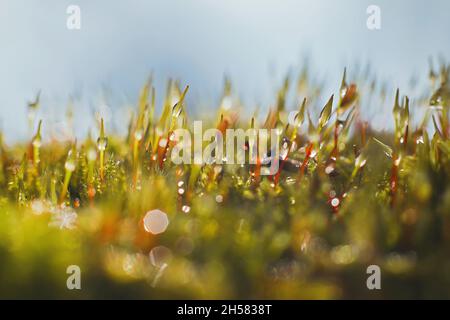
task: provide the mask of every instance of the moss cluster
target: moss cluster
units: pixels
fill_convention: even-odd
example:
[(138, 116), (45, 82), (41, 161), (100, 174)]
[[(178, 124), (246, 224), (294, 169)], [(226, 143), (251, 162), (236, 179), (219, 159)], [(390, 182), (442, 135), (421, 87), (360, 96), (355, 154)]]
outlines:
[[(393, 131), (378, 132), (362, 119), (360, 111), (365, 108), (363, 96), (383, 95), (383, 90), (367, 79), (356, 79), (349, 84), (345, 72), (337, 99), (331, 97), (316, 118), (312, 114), (322, 91), (311, 83), (306, 72), (302, 72), (295, 87), (298, 98), (303, 96), (293, 123), (289, 123), (286, 103), (291, 81), (286, 79), (264, 121), (258, 121), (258, 115), (248, 118), (239, 115), (242, 108), (234, 98), (231, 85), (227, 80), (216, 118), (201, 119), (224, 132), (228, 128), (278, 128), (287, 153), (278, 172), (268, 176), (260, 175), (261, 165), (206, 164), (202, 165), (174, 165), (170, 160), (170, 152), (177, 142), (172, 137), (173, 129), (191, 127), (185, 102), (188, 87), (183, 91), (177, 82), (170, 82), (160, 115), (156, 118), (155, 93), (151, 80), (144, 86), (126, 137), (111, 134), (103, 120), (99, 121), (98, 137), (89, 136), (81, 141), (43, 143), (41, 129), (45, 124), (45, 118), (29, 143), (9, 146), (0, 141), (0, 297), (39, 298), (374, 298), (450, 298), (450, 204), (449, 125), (448, 114), (450, 90), (449, 67), (442, 66), (439, 78), (433, 71), (425, 115), (417, 126), (410, 119), (416, 110), (407, 97), (401, 98), (398, 90), (393, 105)], [(144, 214), (156, 208), (167, 214), (169, 225), (162, 233), (152, 234), (144, 224)], [(70, 291), (66, 286), (66, 267), (77, 264), (82, 269), (82, 289)], [(382, 269), (382, 289), (371, 291), (366, 288), (367, 266), (377, 264)], [(30, 112), (39, 107), (39, 98), (29, 106)]]

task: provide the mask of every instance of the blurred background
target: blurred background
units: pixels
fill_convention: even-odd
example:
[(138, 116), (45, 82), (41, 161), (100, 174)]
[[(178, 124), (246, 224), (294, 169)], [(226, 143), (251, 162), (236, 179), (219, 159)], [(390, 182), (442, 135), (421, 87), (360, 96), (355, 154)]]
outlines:
[[(189, 84), (188, 105), (201, 113), (216, 107), (221, 94), (225, 75), (232, 79), (237, 94), (251, 110), (258, 104), (264, 109), (275, 101), (275, 93), (287, 73), (296, 75), (306, 60), (318, 81), (323, 81), (330, 94), (337, 90), (343, 69), (347, 65), (350, 75), (356, 66), (366, 68), (369, 62), (377, 77), (393, 88), (400, 86), (406, 95), (413, 82), (427, 80), (430, 56), (448, 58), (450, 50), (448, 38), (450, 1), (444, 0), (397, 0), (393, 1), (375, 0), (308, 1), (300, 0), (231, 0), (223, 1), (201, 0), (144, 0), (110, 1), (67, 0), (51, 1), (0, 0), (0, 127), (9, 142), (30, 137), (26, 114), (27, 103), (41, 90), (41, 112), (45, 114), (48, 129), (51, 122), (62, 125), (69, 99), (73, 102), (76, 129), (80, 135), (89, 128), (93, 110), (100, 108), (114, 110), (111, 127), (120, 130), (127, 105), (135, 104), (140, 88), (152, 72), (156, 85), (158, 102), (162, 99), (165, 83), (169, 77), (180, 79), (182, 84)], [(373, 3), (381, 8), (381, 30), (370, 31), (366, 26), (367, 17), (366, 8)], [(81, 7), (81, 30), (68, 30), (66, 26), (67, 7), (72, 4)], [(388, 125), (383, 120), (384, 108), (391, 109), (390, 105), (380, 106), (379, 117), (371, 122), (381, 127)]]

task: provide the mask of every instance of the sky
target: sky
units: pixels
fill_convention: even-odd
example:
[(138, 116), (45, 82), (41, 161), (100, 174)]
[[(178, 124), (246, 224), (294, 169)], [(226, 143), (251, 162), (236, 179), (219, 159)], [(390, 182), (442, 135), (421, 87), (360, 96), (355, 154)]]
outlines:
[[(169, 77), (180, 79), (181, 83), (190, 85), (188, 104), (205, 105), (204, 109), (217, 104), (225, 74), (232, 79), (238, 95), (251, 107), (258, 103), (268, 107), (273, 101), (275, 91), (286, 72), (298, 68), (306, 55), (310, 58), (312, 69), (318, 74), (326, 77), (330, 83), (338, 85), (343, 68), (355, 62), (370, 62), (380, 77), (389, 81), (395, 87), (405, 88), (412, 76), (427, 76), (429, 57), (450, 58), (450, 43), (448, 33), (450, 29), (450, 2), (446, 0), (316, 0), (312, 1), (298, 0), (94, 0), (0, 0), (0, 128), (9, 141), (30, 138), (25, 105), (41, 90), (42, 104), (41, 114), (46, 124), (66, 126), (61, 122), (70, 97), (74, 99), (76, 126), (86, 131), (94, 109), (115, 105), (113, 122), (122, 122), (126, 114), (125, 107), (135, 103), (140, 89), (151, 72), (154, 76), (157, 92), (161, 92)], [(368, 17), (366, 10), (369, 5), (378, 5), (381, 10), (381, 30), (369, 30), (365, 24)], [(66, 24), (68, 16), (66, 10), (69, 5), (78, 5), (81, 10), (81, 30), (68, 30)]]

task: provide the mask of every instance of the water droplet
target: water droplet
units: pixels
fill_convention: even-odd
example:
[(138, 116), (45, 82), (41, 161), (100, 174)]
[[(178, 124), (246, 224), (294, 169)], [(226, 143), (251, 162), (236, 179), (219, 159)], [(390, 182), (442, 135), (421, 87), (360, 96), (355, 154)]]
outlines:
[(160, 139), (159, 143), (159, 147), (164, 148), (165, 148), (167, 143), (167, 139), (163, 138), (161, 139)]
[(334, 171), (334, 167), (331, 165), (327, 166), (325, 169), (325, 173), (329, 175), (330, 174)]
[(183, 205), (182, 207), (182, 211), (185, 213), (189, 213), (191, 209), (191, 207), (187, 205)]
[(223, 201), (223, 196), (221, 195), (217, 195), (216, 198), (215, 197), (217, 203), (222, 203)]
[(179, 188), (178, 190), (178, 194), (183, 195), (185, 191), (183, 188)]
[(364, 159), (362, 155), (359, 155), (355, 160), (355, 166), (361, 168), (366, 165), (367, 159)]
[(231, 97), (227, 96), (223, 98), (222, 103), (222, 107), (224, 110), (228, 110), (231, 109), (232, 105), (232, 101)]
[(72, 158), (71, 160), (69, 155), (69, 159), (65, 162), (65, 169), (68, 171), (73, 172), (75, 170), (76, 166), (75, 162)]
[(137, 131), (136, 129), (134, 136), (137, 141), (141, 141), (143, 137), (143, 131), (142, 129), (138, 129)]
[(108, 140), (105, 136), (104, 138), (98, 138), (97, 142), (97, 146), (99, 151), (105, 151), (108, 143)]
[(339, 206), (340, 202), (341, 201), (337, 198), (333, 198), (331, 201), (331, 205), (334, 207), (335, 207)]
[(46, 210), (46, 206), (44, 202), (41, 200), (35, 200), (31, 203), (31, 207), (32, 209), (34, 214), (39, 215), (40, 215)]
[(364, 160), (362, 160), (359, 166), (361, 169), (364, 165), (365, 167), (365, 165), (367, 161), (365, 158)]
[(297, 149), (297, 145), (296, 141), (294, 141), (291, 143), (290, 152), (293, 152)]
[(296, 181), (296, 179), (290, 176), (287, 176), (285, 182), (286, 180), (286, 184), (290, 185), (295, 183)]
[(280, 157), (283, 161), (284, 160), (287, 158), (289, 152), (288, 148), (283, 148), (280, 152)]
[(168, 264), (172, 258), (172, 253), (170, 249), (164, 246), (157, 246), (153, 248), (152, 248), (150, 252), (149, 253), (149, 258), (152, 265), (158, 268), (160, 268), (164, 265), (168, 265)]
[(33, 147), (38, 148), (40, 148), (42, 144), (41, 138), (39, 137), (35, 137), (32, 142)]
[(143, 221), (145, 230), (148, 232), (156, 235), (157, 234), (163, 233), (167, 228), (169, 223), (169, 218), (168, 220), (167, 214), (158, 209), (153, 209), (155, 210), (148, 211), (145, 216)]

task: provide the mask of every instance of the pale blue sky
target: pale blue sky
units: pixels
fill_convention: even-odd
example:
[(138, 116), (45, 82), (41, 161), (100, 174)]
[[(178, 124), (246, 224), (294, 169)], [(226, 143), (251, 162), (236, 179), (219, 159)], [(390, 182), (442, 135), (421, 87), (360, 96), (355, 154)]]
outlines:
[[(43, 114), (52, 121), (58, 121), (70, 94), (80, 98), (76, 106), (77, 122), (84, 130), (88, 127), (91, 116), (89, 109), (97, 107), (102, 87), (107, 87), (114, 92), (115, 104), (134, 103), (139, 89), (152, 70), (157, 81), (157, 89), (161, 89), (168, 77), (175, 77), (190, 85), (190, 101), (204, 104), (218, 100), (225, 73), (232, 78), (241, 96), (251, 104), (258, 102), (268, 105), (280, 79), (289, 68), (298, 66), (304, 53), (308, 53), (318, 74), (329, 76), (330, 84), (338, 83), (342, 69), (353, 61), (370, 61), (381, 77), (402, 88), (413, 75), (426, 76), (429, 57), (441, 55), (450, 59), (450, 2), (446, 0), (339, 0), (296, 0), (83, 0), (0, 0), (0, 125), (8, 139), (27, 138), (26, 100), (31, 100), (38, 90), (42, 90)], [(70, 3), (81, 6), (82, 29), (78, 31), (69, 31), (66, 27), (66, 8)], [(371, 3), (381, 7), (382, 28), (378, 31), (369, 31), (366, 27), (366, 9)]]

